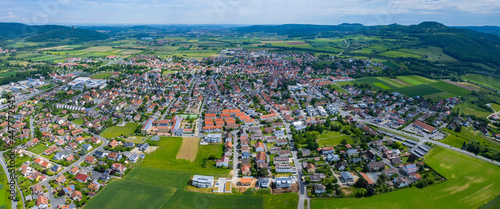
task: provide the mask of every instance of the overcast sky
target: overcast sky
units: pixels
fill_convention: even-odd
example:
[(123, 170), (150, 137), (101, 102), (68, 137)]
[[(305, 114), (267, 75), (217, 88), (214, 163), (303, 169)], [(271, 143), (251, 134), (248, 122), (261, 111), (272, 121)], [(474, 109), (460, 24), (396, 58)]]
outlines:
[(67, 25), (98, 24), (283, 24), (292, 23), (315, 24), (361, 23), (367, 25), (382, 25), (395, 23), (407, 25), (419, 23), (423, 21), (437, 21), (451, 26), (480, 25), (495, 25), (500, 26), (500, 0), (200, 0), (51, 0), (0, 0), (0, 22), (18, 22), (28, 24), (63, 24)]

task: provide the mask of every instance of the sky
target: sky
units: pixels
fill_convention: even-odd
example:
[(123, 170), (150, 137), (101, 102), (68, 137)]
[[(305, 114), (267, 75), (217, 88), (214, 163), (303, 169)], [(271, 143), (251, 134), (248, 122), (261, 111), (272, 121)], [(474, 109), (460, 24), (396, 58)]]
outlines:
[(32, 25), (48, 24), (81, 25), (127, 24), (131, 25), (148, 24), (286, 24), (294, 23), (301, 24), (323, 24), (334, 25), (344, 23), (360, 23), (366, 25), (383, 25), (396, 23), (405, 25), (416, 24), (425, 21), (436, 21), (451, 26), (472, 26), (493, 25), (500, 26), (500, 0), (161, 0), (17, 0), (0, 0), (0, 22), (17, 22)]

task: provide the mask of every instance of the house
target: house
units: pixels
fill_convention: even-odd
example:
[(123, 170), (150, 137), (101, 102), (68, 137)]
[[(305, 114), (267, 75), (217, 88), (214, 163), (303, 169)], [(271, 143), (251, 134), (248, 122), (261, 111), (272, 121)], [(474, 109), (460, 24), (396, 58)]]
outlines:
[(82, 144), (82, 150), (83, 150), (87, 152), (91, 150), (92, 149), (92, 145), (88, 144), (84, 144), (83, 146)]
[(403, 172), (406, 172), (404, 173), (409, 174), (417, 172), (418, 170), (417, 166), (414, 164), (410, 164), (408, 165), (404, 165), (402, 168)]
[(325, 187), (321, 184), (314, 184), (313, 186), (313, 190), (316, 195), (321, 195), (325, 193), (326, 191)]
[(349, 185), (350, 183), (354, 183), (354, 178), (350, 172), (342, 171), (344, 172), (340, 172), (341, 180), (343, 182), (348, 184)]
[(395, 177), (393, 181), (396, 186), (399, 187), (404, 187), (409, 185), (410, 183), (411, 185), (411, 181), (410, 181), (405, 177)]
[(111, 167), (111, 169), (112, 169), (116, 172), (120, 174), (124, 172), (127, 168), (123, 165), (119, 163), (113, 163)]
[(41, 194), (43, 193), (43, 189), (42, 186), (37, 184), (38, 185), (34, 185), (31, 189), (32, 190), (32, 194), (37, 195), (37, 194)]
[(353, 157), (358, 155), (358, 151), (355, 149), (348, 149), (346, 153), (348, 157)]
[(240, 178), (240, 185), (243, 186), (250, 186), (252, 182), (253, 178)]
[(85, 158), (85, 162), (91, 164), (93, 164), (98, 161), (93, 157), (89, 155)]
[(72, 169), (68, 171), (70, 174), (75, 175), (78, 173), (79, 169), (78, 167), (73, 167)]
[(379, 171), (385, 169), (385, 163), (382, 161), (378, 161), (380, 162), (372, 162), (368, 164), (368, 167), (370, 172)]
[(269, 186), (270, 181), (269, 180), (268, 178), (259, 178), (258, 181), (258, 183), (257, 183), (260, 188), (268, 188)]
[(310, 163), (308, 163), (306, 167), (307, 172), (310, 173), (314, 173), (316, 170), (315, 165), (314, 165)]
[(348, 165), (346, 162), (337, 162), (339, 163), (335, 164), (335, 168), (339, 170), (340, 171), (345, 170), (346, 167), (347, 169)]
[(244, 165), (242, 164), (240, 169), (243, 176), (246, 176), (250, 174), (250, 165)]
[(340, 156), (336, 154), (328, 154), (326, 158), (327, 161), (330, 162), (335, 162), (340, 160)]
[(216, 134), (209, 134), (204, 137), (204, 142), (209, 143), (221, 143), (221, 139), (222, 135), (219, 133), (214, 133)]
[(289, 177), (276, 177), (275, 180), (275, 186), (277, 189), (280, 188), (291, 188), (292, 184), (292, 179)]
[(40, 209), (44, 208), (48, 208), (48, 198), (42, 195), (39, 195), (36, 200), (37, 207)]
[(70, 198), (73, 200), (78, 200), (78, 201), (82, 199), (83, 197), (80, 191), (73, 191), (73, 193), (71, 193)]
[(254, 147), (256, 152), (263, 152), (265, 151), (264, 144), (262, 142), (258, 141), (259, 142), (255, 143)]
[(67, 179), (66, 178), (64, 175), (59, 175), (54, 181), (58, 184), (60, 184), (66, 182)]
[(321, 147), (323, 148), (318, 148), (317, 151), (321, 154), (325, 155), (330, 154), (334, 154), (335, 152), (334, 148), (332, 147)]
[(78, 173), (75, 178), (75, 180), (76, 180), (83, 183), (87, 182), (91, 177), (87, 175), (82, 173)]
[(291, 158), (287, 157), (274, 157), (273, 160), (273, 164), (276, 165), (285, 164), (289, 164), (290, 160), (289, 159)]
[(137, 162), (138, 158), (139, 160), (139, 155), (135, 153), (134, 153), (127, 159), (130, 161), (134, 163)]
[(112, 148), (116, 147), (117, 145), (118, 147), (118, 142), (116, 140), (112, 140), (112, 141), (108, 143), (108, 146)]
[(275, 165), (275, 169), (277, 173), (292, 173), (293, 171), (293, 166), (289, 164), (278, 164), (280, 165)]
[(222, 158), (216, 161), (216, 166), (219, 167), (228, 167), (229, 163), (229, 159), (228, 157), (224, 155), (223, 157), (222, 155)]
[(100, 159), (103, 159), (108, 156), (108, 153), (106, 152), (99, 151), (95, 151), (94, 156)]
[(212, 176), (206, 176), (198, 175), (194, 175), (192, 181), (192, 185), (199, 188), (209, 188), (213, 187), (214, 179), (214, 177)]
[(122, 157), (122, 154), (114, 152), (110, 153), (107, 155), (107, 157), (110, 161), (111, 160), (116, 161), (120, 161)]
[(146, 142), (142, 144), (137, 144), (137, 148), (141, 151), (145, 151), (149, 148), (149, 144)]
[(394, 158), (392, 158), (390, 159), (391, 163), (391, 164), (396, 165), (403, 163), (402, 162), (402, 160), (398, 157)]
[(305, 157), (310, 156), (311, 155), (311, 151), (308, 149), (302, 149), (301, 152), (302, 152), (302, 156)]
[(279, 146), (283, 146), (288, 144), (288, 140), (286, 139), (281, 139), (277, 140), (277, 141), (276, 145)]

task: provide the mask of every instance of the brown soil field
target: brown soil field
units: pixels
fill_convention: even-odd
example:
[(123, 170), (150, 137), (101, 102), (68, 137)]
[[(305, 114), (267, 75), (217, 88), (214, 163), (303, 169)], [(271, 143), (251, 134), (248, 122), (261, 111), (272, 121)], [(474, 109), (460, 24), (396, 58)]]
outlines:
[(184, 159), (189, 160), (192, 162), (195, 160), (198, 152), (200, 138), (196, 137), (183, 137), (183, 140), (180, 148), (176, 156), (176, 159)]

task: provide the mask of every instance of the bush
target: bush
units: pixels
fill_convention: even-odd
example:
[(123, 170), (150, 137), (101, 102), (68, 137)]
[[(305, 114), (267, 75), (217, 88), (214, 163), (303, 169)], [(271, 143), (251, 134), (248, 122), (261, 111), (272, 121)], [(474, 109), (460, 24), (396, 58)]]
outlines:
[(251, 188), (247, 189), (247, 190), (242, 193), (244, 194), (251, 194), (252, 195), (256, 193), (255, 189), (254, 188)]
[(267, 188), (262, 188), (260, 189), (259, 189), (255, 192), (258, 194), (271, 194), (271, 190)]

